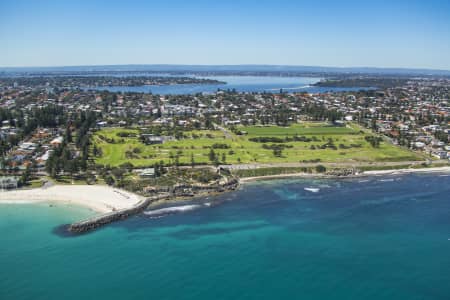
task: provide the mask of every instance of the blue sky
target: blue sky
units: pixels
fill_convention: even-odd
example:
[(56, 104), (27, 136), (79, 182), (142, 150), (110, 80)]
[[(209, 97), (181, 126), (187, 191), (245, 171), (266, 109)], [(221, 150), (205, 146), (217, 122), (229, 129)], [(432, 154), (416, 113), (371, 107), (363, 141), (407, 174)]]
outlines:
[(233, 1), (168, 0), (160, 1), (129, 0), (125, 1), (68, 0), (48, 1), (0, 0), (0, 66), (46, 66), (124, 64), (272, 64), (295, 65), (397, 67), (432, 68), (450, 70), (450, 1), (431, 0), (351, 1), (300, 1), (253, 1), (249, 0)]

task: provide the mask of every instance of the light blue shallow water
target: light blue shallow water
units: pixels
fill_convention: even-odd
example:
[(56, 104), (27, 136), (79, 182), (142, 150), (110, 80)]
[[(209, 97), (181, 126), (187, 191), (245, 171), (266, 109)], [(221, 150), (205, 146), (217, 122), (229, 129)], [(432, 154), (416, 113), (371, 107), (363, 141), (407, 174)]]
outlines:
[[(409, 176), (345, 180), (290, 180), (253, 183), (236, 192), (196, 201), (195, 206), (184, 206), (181, 213), (158, 218), (154, 215), (138, 216), (92, 233), (76, 237), (63, 237), (53, 232), (56, 226), (90, 215), (89, 211), (75, 207), (39, 205), (0, 205), (0, 299), (450, 299), (450, 177), (435, 175), (407, 175)], [(320, 188), (318, 193), (307, 192), (304, 187)], [(181, 207), (187, 203), (176, 203)]]
[(297, 92), (320, 93), (331, 91), (355, 91), (368, 88), (351, 87), (347, 88), (319, 87), (311, 86), (311, 84), (318, 82), (321, 78), (301, 77), (287, 77), (265, 76), (207, 76), (203, 78), (215, 79), (219, 81), (226, 82), (226, 84), (191, 84), (169, 85), (154, 86), (150, 85), (142, 86), (122, 86), (100, 87), (94, 89), (101, 90), (108, 90), (112, 92), (129, 92), (150, 93), (163, 95), (170, 94), (185, 94), (208, 93), (213, 93), (219, 90), (235, 90), (239, 92), (260, 92), (279, 93), (281, 88), (285, 92)]

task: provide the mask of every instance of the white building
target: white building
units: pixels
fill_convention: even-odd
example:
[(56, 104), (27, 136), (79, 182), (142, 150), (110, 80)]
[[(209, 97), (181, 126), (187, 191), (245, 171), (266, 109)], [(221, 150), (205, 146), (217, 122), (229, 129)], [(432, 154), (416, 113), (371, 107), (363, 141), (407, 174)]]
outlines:
[(0, 190), (15, 189), (17, 189), (18, 185), (18, 180), (14, 177), (0, 177)]

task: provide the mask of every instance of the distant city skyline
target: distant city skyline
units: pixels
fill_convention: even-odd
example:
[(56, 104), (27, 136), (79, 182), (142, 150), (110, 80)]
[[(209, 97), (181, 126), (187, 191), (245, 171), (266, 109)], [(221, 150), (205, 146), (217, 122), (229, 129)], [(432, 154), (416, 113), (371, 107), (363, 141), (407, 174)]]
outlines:
[(349, 0), (345, 1), (333, 1), (325, 0), (318, 3), (311, 1), (229, 1), (225, 3), (213, 3), (201, 0), (189, 1), (174, 0), (158, 1), (131, 0), (126, 2), (118, 1), (57, 1), (3, 0), (0, 5), (0, 67), (107, 65), (142, 64), (234, 65), (247, 64), (343, 67), (414, 68), (450, 70), (450, 2), (437, 0), (423, 1), (393, 1), (385, 3)]

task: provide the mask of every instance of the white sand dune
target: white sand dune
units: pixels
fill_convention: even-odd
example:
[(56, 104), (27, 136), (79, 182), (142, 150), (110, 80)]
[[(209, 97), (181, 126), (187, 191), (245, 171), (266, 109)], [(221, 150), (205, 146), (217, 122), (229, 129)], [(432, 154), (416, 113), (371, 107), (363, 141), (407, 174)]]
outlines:
[(8, 191), (0, 191), (0, 203), (10, 204), (17, 203), (56, 202), (69, 203), (84, 206), (101, 213), (108, 212), (115, 210), (131, 207), (144, 198), (141, 196), (119, 189), (101, 185), (57, 185), (47, 188), (28, 189)]

